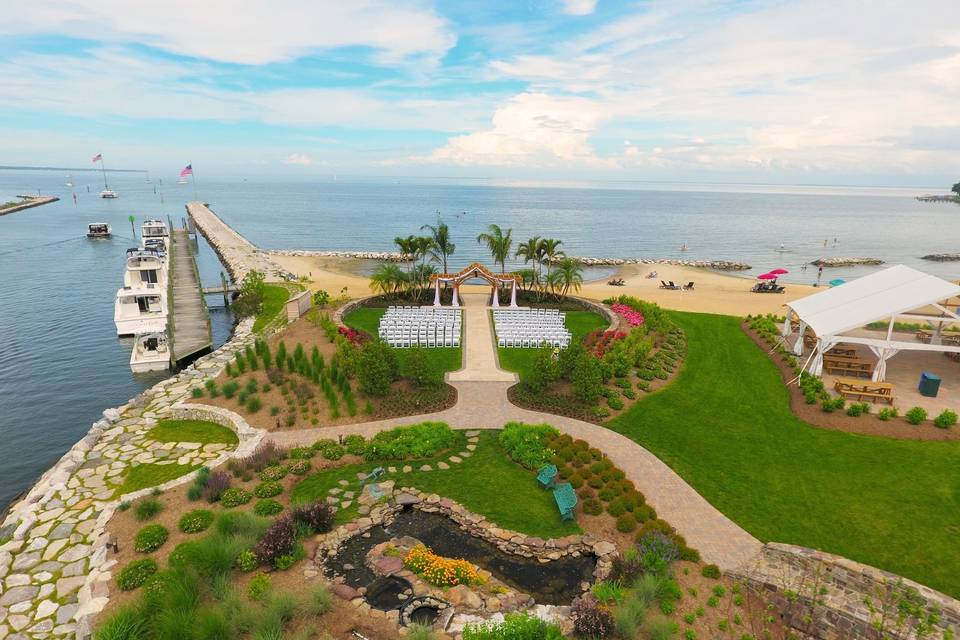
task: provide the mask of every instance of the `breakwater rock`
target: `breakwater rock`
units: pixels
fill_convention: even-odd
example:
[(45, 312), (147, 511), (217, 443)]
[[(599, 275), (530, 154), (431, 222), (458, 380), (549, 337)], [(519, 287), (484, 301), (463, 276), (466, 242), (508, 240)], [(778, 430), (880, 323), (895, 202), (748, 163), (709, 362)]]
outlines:
[(942, 262), (947, 262), (960, 261), (960, 253), (939, 253), (937, 254), (929, 254), (922, 257), (922, 259), (931, 261)]
[(871, 265), (879, 265), (884, 264), (884, 261), (878, 258), (868, 257), (835, 257), (831, 258), (818, 258), (809, 264), (820, 267), (839, 267), (848, 266)]
[(273, 250), (268, 252), (274, 255), (308, 257), (348, 258), (353, 259), (375, 260), (386, 262), (408, 262), (412, 260), (412, 257), (396, 252), (347, 251), (292, 250)]
[[(741, 262), (721, 260), (689, 260), (667, 259), (633, 258), (598, 258), (579, 256), (568, 256), (568, 258), (584, 266), (616, 266), (636, 264), (659, 264), (705, 268), (727, 271), (751, 270), (751, 265)], [(563, 258), (552, 259), (552, 264), (558, 264), (562, 262)]]
[(960, 195), (925, 195), (915, 198), (919, 201), (923, 202), (946, 203), (950, 202), (960, 204)]

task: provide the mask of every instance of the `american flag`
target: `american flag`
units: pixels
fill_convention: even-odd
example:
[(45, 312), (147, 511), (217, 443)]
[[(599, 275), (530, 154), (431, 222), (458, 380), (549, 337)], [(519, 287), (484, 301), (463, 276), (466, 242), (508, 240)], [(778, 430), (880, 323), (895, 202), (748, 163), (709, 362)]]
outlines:
[(192, 168), (192, 164), (188, 164), (182, 169), (180, 173), (180, 177), (184, 177), (188, 175), (192, 175), (193, 172)]
[(101, 160), (102, 158), (102, 154), (98, 153), (92, 158), (92, 162), (97, 162)]

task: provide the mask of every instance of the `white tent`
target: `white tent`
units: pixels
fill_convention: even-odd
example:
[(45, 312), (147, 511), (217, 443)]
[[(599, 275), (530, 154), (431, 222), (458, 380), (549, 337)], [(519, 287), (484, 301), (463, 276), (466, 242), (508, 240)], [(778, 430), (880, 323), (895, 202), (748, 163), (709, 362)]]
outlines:
[[(803, 336), (808, 326), (817, 336), (817, 345), (808, 370), (817, 376), (822, 373), (823, 355), (841, 341), (866, 345), (879, 359), (872, 378), (876, 381), (884, 380), (887, 360), (902, 349), (960, 352), (960, 347), (938, 344), (942, 324), (960, 322), (960, 315), (946, 306), (948, 300), (960, 295), (960, 286), (902, 265), (898, 265), (786, 304), (788, 309), (783, 331), (784, 336), (790, 335), (794, 316), (799, 322), (799, 335), (793, 351), (802, 356), (804, 343)], [(891, 339), (896, 318), (920, 320), (936, 324), (935, 340), (929, 344), (899, 341)], [(888, 321), (888, 329), (883, 339), (842, 335), (876, 321)], [(935, 308), (937, 315), (915, 313), (925, 307)]]

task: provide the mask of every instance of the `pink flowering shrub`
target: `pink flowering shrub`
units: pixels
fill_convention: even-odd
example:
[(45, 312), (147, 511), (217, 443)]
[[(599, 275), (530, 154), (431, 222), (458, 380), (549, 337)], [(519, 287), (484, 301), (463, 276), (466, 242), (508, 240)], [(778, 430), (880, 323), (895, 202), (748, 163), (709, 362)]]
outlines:
[(355, 346), (360, 346), (364, 343), (369, 340), (370, 336), (365, 332), (341, 325), (338, 329), (339, 334), (345, 337), (349, 342)]
[(619, 303), (611, 304), (611, 309), (626, 320), (631, 327), (643, 326), (645, 320), (643, 314), (624, 304)]

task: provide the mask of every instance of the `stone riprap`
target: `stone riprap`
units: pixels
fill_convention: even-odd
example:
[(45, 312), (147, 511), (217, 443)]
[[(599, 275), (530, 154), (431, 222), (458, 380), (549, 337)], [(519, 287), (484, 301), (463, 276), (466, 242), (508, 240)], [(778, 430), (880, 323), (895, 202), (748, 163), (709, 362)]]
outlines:
[(198, 230), (206, 239), (227, 269), (234, 282), (241, 282), (248, 271), (255, 270), (264, 273), (268, 280), (274, 278), (288, 279), (293, 276), (272, 260), (267, 252), (263, 252), (223, 221), (207, 206), (200, 202), (191, 202), (186, 205), (187, 212)]
[(399, 263), (406, 262), (410, 262), (413, 258), (404, 254), (396, 252), (347, 251), (294, 250), (273, 250), (265, 252), (269, 254), (282, 256), (303, 257), (340, 258), (370, 260)]
[[(153, 487), (122, 496), (117, 494), (129, 469), (138, 464), (216, 466), (234, 455), (249, 455), (262, 438), (264, 432), (250, 427), (241, 417), (225, 409), (183, 402), (191, 397), (191, 390), (218, 376), (239, 351), (254, 343), (253, 318), (239, 322), (230, 340), (216, 351), (195, 361), (190, 367), (148, 389), (121, 407), (104, 410), (104, 416), (8, 511), (0, 527), (0, 640), (17, 640), (70, 637), (85, 638), (91, 636), (93, 619), (107, 604), (115, 561), (109, 558), (106, 525), (122, 501), (136, 499), (153, 491)], [(191, 202), (190, 213), (236, 279), (253, 269), (269, 270), (269, 262), (258, 251), (201, 204)], [(194, 419), (211, 421), (236, 431), (240, 445), (152, 441), (146, 434), (163, 419)], [(159, 486), (161, 490), (190, 481), (193, 472)]]
[(810, 263), (811, 265), (825, 268), (851, 266), (871, 266), (884, 264), (884, 261), (878, 258), (870, 257), (829, 257), (815, 259)]
[(658, 264), (678, 266), (705, 268), (723, 271), (737, 271), (748, 270), (752, 268), (749, 264), (735, 261), (719, 260), (692, 260), (637, 258), (601, 258), (581, 256), (569, 256), (555, 259), (551, 262), (556, 265), (568, 258), (585, 266), (615, 266), (639, 264), (647, 264), (654, 265)]

